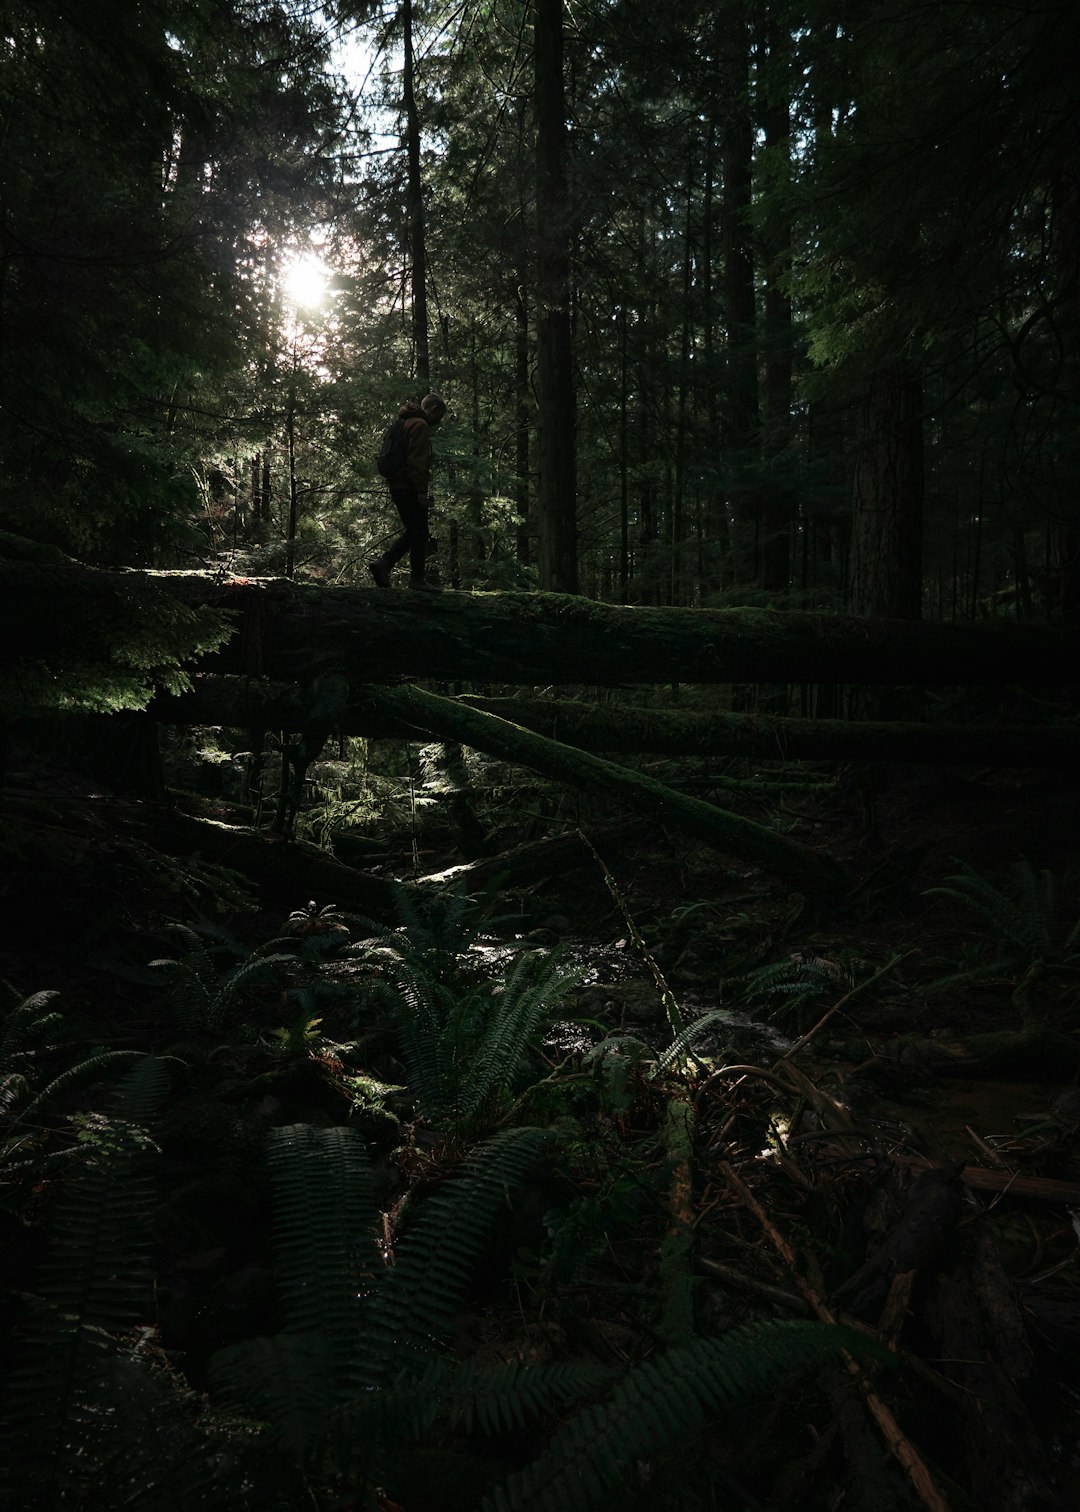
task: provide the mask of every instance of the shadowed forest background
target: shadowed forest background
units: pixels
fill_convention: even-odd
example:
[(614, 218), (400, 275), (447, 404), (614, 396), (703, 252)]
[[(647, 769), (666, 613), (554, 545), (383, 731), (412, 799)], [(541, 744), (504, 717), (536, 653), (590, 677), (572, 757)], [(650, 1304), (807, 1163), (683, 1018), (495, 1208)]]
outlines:
[[(0, 10), (0, 1202), (4, 1495), (18, 1508), (653, 1509), (1064, 1512), (1080, 1497), (1078, 1223), (1080, 893), (1076, 658), (1080, 650), (1080, 97), (1074, 71), (1080, 16), (1070, 4), (596, 3), (325, 4), (255, 0), (6, 0)], [(366, 567), (400, 531), (375, 455), (400, 403), (437, 389), (450, 408), (433, 441), (431, 595), (373, 588)]]

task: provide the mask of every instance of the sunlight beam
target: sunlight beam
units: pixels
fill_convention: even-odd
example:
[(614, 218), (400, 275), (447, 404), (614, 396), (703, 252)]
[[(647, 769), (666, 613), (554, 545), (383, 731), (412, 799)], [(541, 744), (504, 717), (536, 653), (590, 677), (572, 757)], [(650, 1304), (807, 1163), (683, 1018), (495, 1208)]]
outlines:
[(281, 273), (283, 287), (287, 300), (297, 308), (316, 308), (324, 303), (327, 296), (331, 273), (327, 265), (315, 254), (309, 252), (292, 257), (283, 263)]

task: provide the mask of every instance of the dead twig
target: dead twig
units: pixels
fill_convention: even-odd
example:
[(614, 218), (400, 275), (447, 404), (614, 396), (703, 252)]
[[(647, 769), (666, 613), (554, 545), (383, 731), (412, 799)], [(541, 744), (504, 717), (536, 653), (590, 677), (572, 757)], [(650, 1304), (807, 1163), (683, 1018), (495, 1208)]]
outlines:
[[(1008, 1170), (994, 1170), (973, 1166), (964, 1166), (960, 1173), (960, 1179), (972, 1190), (986, 1191), (1074, 1207), (1080, 1206), (1080, 1184), (1047, 1178), (1026, 1177)], [(929, 1169), (925, 1161), (913, 1157), (893, 1155), (889, 1158), (894, 1162), (921, 1170)]]
[(818, 1022), (790, 1047), (775, 1065), (789, 1060), (813, 1040), (818, 1033), (830, 1020), (856, 997), (892, 970), (915, 951), (910, 950), (896, 955), (872, 976), (851, 989), (821, 1017)]
[(806, 1314), (807, 1304), (803, 1299), (792, 1293), (748, 1275), (736, 1267), (699, 1255), (694, 1262), (699, 1269), (734, 1288), (760, 1300), (796, 1313)]
[[(916, 1494), (928, 1512), (949, 1512), (948, 1505), (918, 1451), (902, 1431), (891, 1411), (877, 1393), (857, 1362), (845, 1350), (844, 1357), (845, 1367), (856, 1380), (865, 1402), (893, 1456), (906, 1472)], [(721, 1162), (719, 1168), (733, 1191), (753, 1214), (789, 1269), (794, 1283), (812, 1311), (823, 1323), (836, 1324), (835, 1316), (820, 1296), (801, 1274), (793, 1251), (768, 1217), (754, 1195), (728, 1162)]]

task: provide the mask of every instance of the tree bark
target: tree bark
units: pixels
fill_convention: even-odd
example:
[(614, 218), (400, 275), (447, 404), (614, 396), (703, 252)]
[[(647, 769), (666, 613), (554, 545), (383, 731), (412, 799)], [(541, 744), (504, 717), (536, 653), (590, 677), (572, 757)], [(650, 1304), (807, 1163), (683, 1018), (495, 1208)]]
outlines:
[(206, 574), (137, 572), (9, 561), (0, 563), (0, 668), (15, 695), (20, 668), (50, 668), (61, 681), (65, 667), (83, 652), (90, 623), (101, 643), (101, 627), (124, 622), (137, 589), (152, 589), (186, 607), (223, 610), (235, 617), (236, 631), (222, 650), (201, 659), (200, 670), (302, 681), (331, 666), (341, 669), (353, 684), (406, 678), (457, 679), (531, 685), (717, 684), (750, 681), (941, 685), (1074, 684), (1080, 659), (1080, 632), (1020, 623), (948, 624), (755, 609), (706, 610), (612, 605), (561, 595), (520, 593), (427, 595), (288, 582), (284, 579), (219, 581)]
[(537, 510), (539, 533), (538, 565), (540, 586), (546, 590), (577, 593), (576, 456), (570, 298), (570, 209), (567, 176), (567, 135), (563, 59), (563, 0), (536, 0), (534, 27), (535, 92), (537, 123), (537, 372), (539, 424)]
[(430, 385), (429, 339), (426, 289), (426, 250), (421, 163), (420, 123), (415, 94), (415, 56), (413, 42), (413, 0), (404, 0), (403, 13), (404, 38), (403, 103), (406, 118), (407, 208), (411, 272), (412, 323), (417, 384), (426, 393)]
[(480, 888), (497, 881), (501, 887), (517, 887), (530, 885), (555, 874), (595, 864), (595, 850), (608, 857), (648, 834), (651, 827), (643, 820), (631, 820), (608, 826), (586, 839), (576, 831), (521, 845), (501, 854), (468, 862), (418, 878), (418, 885), (450, 885), (455, 887)]
[[(765, 403), (762, 438), (765, 467), (762, 507), (762, 531), (760, 561), (761, 587), (770, 594), (787, 595), (790, 581), (790, 535), (795, 495), (786, 475), (791, 464), (787, 456), (792, 437), (793, 375), (793, 332), (791, 299), (787, 284), (792, 260), (792, 220), (781, 199), (771, 211), (766, 236), (764, 322), (765, 346)], [(773, 19), (766, 24), (767, 78), (763, 115), (766, 150), (774, 155), (773, 173), (777, 182), (787, 186), (790, 179), (790, 96), (791, 34)]]
[[(595, 752), (707, 757), (738, 757), (758, 761), (857, 761), (959, 765), (1073, 768), (1080, 763), (1080, 728), (1065, 726), (941, 726), (916, 723), (820, 720), (599, 704), (576, 700), (464, 695), (459, 702), (571, 746)], [(190, 694), (156, 699), (149, 712), (162, 723), (248, 728), (254, 726), (302, 730), (310, 717), (310, 703), (294, 685), (230, 677), (198, 677)], [(412, 726), (375, 709), (369, 702), (351, 698), (339, 716), (342, 733), (374, 739), (411, 739)]]
[(860, 413), (857, 439), (852, 532), (852, 610), (859, 615), (918, 619), (921, 614), (922, 513), (924, 484), (921, 382), (917, 373), (905, 367), (880, 368), (872, 377)]
[(524, 766), (579, 789), (602, 793), (669, 827), (685, 831), (699, 841), (763, 867), (806, 896), (835, 901), (848, 887), (843, 871), (832, 859), (802, 847), (754, 822), (699, 799), (684, 796), (656, 780), (590, 754), (563, 745), (461, 703), (407, 686), (389, 688), (368, 687), (362, 695), (377, 710), (404, 721), (419, 735), (455, 740), (504, 760)]
[(314, 845), (292, 839), (287, 841), (266, 831), (227, 825), (164, 808), (131, 810), (127, 821), (141, 829), (154, 848), (177, 857), (200, 855), (204, 860), (239, 872), (257, 886), (263, 897), (284, 907), (297, 908), (309, 900), (370, 911), (382, 917), (393, 917), (397, 890), (410, 885), (357, 870), (338, 861)]
[[(755, 573), (742, 557), (755, 556), (758, 501), (746, 483), (746, 472), (755, 459), (760, 418), (758, 391), (754, 254), (749, 218), (752, 193), (753, 126), (750, 110), (750, 33), (746, 6), (741, 0), (732, 6), (719, 62), (720, 68), (723, 183), (721, 214), (726, 323), (727, 375), (722, 387), (721, 440), (730, 478), (729, 496), (739, 528), (735, 538), (735, 582)], [(755, 544), (748, 551), (747, 526)]]

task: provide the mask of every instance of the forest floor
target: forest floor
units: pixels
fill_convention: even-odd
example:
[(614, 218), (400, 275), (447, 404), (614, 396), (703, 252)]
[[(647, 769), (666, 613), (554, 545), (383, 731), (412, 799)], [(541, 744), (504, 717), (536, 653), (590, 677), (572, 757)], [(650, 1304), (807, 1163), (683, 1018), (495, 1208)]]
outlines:
[[(291, 924), (274, 907), (238, 907), (235, 879), (202, 858), (165, 859), (117, 817), (125, 807), (56, 772), (12, 784), (6, 821), (7, 883), (0, 971), (12, 997), (55, 989), (65, 1031), (44, 1033), (42, 1081), (102, 1052), (153, 1050), (190, 1066), (153, 1134), (162, 1153), (151, 1252), (154, 1304), (143, 1319), (164, 1368), (198, 1396), (207, 1390), (217, 1351), (280, 1325), (280, 1290), (255, 1139), (280, 1123), (344, 1124), (361, 1131), (374, 1161), (382, 1263), (392, 1263), (429, 1195), (441, 1191), (475, 1143), (520, 1123), (555, 1130), (559, 1141), (499, 1221), (455, 1306), (448, 1341), (453, 1359), (492, 1369), (511, 1363), (595, 1365), (629, 1377), (704, 1340), (743, 1340), (738, 1327), (782, 1320), (840, 1320), (860, 1358), (783, 1371), (764, 1396), (751, 1388), (768, 1359), (744, 1341), (705, 1430), (693, 1426), (698, 1376), (649, 1387), (672, 1395), (639, 1421), (624, 1398), (593, 1409), (585, 1451), (555, 1432), (550, 1414), (528, 1428), (441, 1426), (383, 1477), (368, 1504), (412, 1512), (544, 1504), (548, 1480), (561, 1506), (607, 1506), (575, 1458), (608, 1435), (619, 1505), (655, 1508), (838, 1509), (942, 1508), (1026, 1512), (1080, 1505), (1080, 938), (1080, 798), (1072, 781), (1031, 772), (941, 774), (920, 767), (784, 805), (789, 832), (846, 864), (857, 884), (841, 908), (817, 913), (748, 868), (660, 831), (596, 865), (495, 897), (457, 955), (464, 995), (527, 945), (576, 967), (576, 979), (532, 1052), (532, 1073), (470, 1124), (416, 1110), (386, 1015), (341, 1006), (388, 976), (369, 952), (349, 955), (365, 930), (297, 897)], [(56, 1175), (105, 1094), (104, 1067), (92, 1068), (25, 1124), (13, 1100), (4, 1150), (5, 1312), (14, 1324), (48, 1254)], [(5, 1074), (30, 1075), (9, 1011)], [(678, 1054), (664, 1056), (676, 1026), (703, 1019)], [(435, 831), (422, 870), (454, 860)], [(310, 1506), (347, 1505), (315, 1477)], [(161, 958), (181, 962), (163, 993)], [(204, 1006), (174, 990), (178, 971)]]

